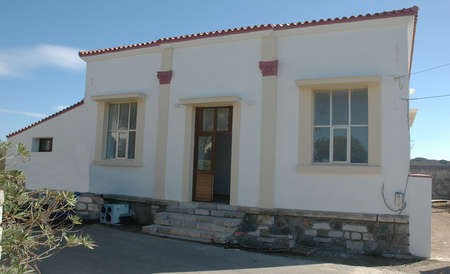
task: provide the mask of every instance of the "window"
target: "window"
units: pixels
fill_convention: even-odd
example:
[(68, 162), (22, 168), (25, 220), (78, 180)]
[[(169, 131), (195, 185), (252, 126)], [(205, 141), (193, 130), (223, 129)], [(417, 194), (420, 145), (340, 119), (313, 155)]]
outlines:
[(368, 164), (368, 92), (367, 88), (356, 88), (354, 89), (323, 89), (314, 91), (314, 110), (313, 133), (313, 163), (337, 163)]
[(135, 159), (136, 135), (137, 111), (137, 102), (131, 102), (129, 103), (112, 103), (107, 105), (107, 123), (106, 142), (105, 159)]
[(52, 150), (52, 146), (53, 138), (38, 138), (38, 152), (51, 152)]

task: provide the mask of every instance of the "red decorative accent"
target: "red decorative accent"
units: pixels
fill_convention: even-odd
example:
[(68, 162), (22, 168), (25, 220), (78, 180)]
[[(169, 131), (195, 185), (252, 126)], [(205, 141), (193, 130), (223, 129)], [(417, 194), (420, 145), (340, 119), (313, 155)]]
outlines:
[(277, 76), (278, 68), (278, 60), (274, 60), (270, 61), (260, 61), (259, 63), (259, 67), (263, 76)]
[(160, 85), (169, 84), (170, 84), (172, 77), (172, 70), (168, 70), (170, 71), (158, 71), (157, 74), (157, 78), (159, 79)]
[[(154, 47), (163, 44), (208, 38), (213, 37), (245, 33), (268, 30), (273, 30), (275, 31), (296, 28), (301, 28), (315, 26), (343, 23), (347, 23), (361, 21), (406, 16), (415, 16), (415, 22), (416, 24), (419, 7), (414, 6), (412, 7), (403, 9), (371, 14), (329, 19), (323, 20), (325, 19), (302, 22), (283, 24), (267, 24), (244, 27), (208, 32), (194, 34), (160, 39), (154, 41), (129, 45), (125, 46), (121, 46), (103, 49), (84, 51), (79, 52), (79, 57), (96, 55), (135, 49), (149, 47)], [(414, 28), (414, 35), (415, 33), (415, 26)]]
[(78, 107), (84, 104), (84, 100), (81, 100), (73, 105), (66, 108), (60, 111), (42, 119), (36, 122), (21, 129), (11, 133), (6, 136), (8, 138), (10, 138), (29, 129), (38, 125), (49, 120)]
[(424, 178), (432, 178), (432, 175), (426, 174), (409, 174), (409, 177)]

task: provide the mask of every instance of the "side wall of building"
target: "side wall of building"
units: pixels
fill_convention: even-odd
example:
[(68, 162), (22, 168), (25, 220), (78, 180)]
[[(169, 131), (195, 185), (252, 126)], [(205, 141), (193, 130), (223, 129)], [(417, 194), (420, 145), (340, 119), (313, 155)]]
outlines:
[[(31, 189), (44, 188), (82, 192), (89, 192), (89, 164), (93, 156), (95, 135), (90, 134), (95, 128), (95, 122), (87, 108), (86, 104), (83, 104), (8, 139), (12, 144), (23, 143), (31, 152), (31, 156), (29, 160), (24, 162), (18, 159), (12, 159), (7, 161), (7, 170), (18, 169), (23, 170), (26, 177), (26, 186)], [(46, 138), (53, 138), (53, 146), (51, 152), (40, 152), (34, 151), (33, 138)]]

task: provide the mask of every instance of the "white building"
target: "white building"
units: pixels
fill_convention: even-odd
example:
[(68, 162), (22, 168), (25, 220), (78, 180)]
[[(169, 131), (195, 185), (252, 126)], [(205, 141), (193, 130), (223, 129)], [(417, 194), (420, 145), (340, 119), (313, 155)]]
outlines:
[(284, 25), (263, 25), (163, 39), (152, 42), (106, 49), (80, 52), (80, 57), (87, 63), (85, 99), (74, 106), (8, 136), (8, 140), (14, 143), (21, 142), (32, 148), (32, 159), (23, 166), (30, 188), (44, 187), (102, 194), (113, 194), (176, 201), (203, 201), (222, 202), (244, 207), (273, 208), (364, 214), (379, 216), (399, 213), (390, 210), (403, 207), (401, 195), (405, 195), (406, 207), (400, 214), (409, 218), (409, 251), (415, 255), (427, 257), (430, 252), (430, 178), (409, 178), (409, 139), (408, 100), (409, 81), (418, 8), (414, 7), (396, 11)]

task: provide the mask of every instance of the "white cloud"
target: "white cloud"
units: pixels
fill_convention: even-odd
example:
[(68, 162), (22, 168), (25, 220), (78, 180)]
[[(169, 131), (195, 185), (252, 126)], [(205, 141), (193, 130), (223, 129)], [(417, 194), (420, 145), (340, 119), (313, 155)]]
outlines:
[(43, 118), (47, 116), (46, 114), (30, 112), (20, 111), (11, 110), (2, 108), (0, 108), (0, 112), (4, 113), (13, 114), (22, 115), (37, 118)]
[(56, 45), (44, 44), (28, 48), (8, 49), (0, 49), (0, 77), (5, 77), (22, 76), (30, 71), (44, 67), (56, 67), (71, 70), (80, 70), (84, 67), (84, 63), (78, 56), (79, 49)]

